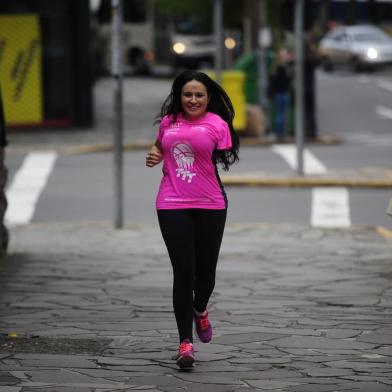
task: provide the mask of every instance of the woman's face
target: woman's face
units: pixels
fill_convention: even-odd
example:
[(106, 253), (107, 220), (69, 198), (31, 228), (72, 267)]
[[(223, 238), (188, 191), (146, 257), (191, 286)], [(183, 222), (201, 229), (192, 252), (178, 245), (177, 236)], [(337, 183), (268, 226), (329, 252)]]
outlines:
[(200, 82), (195, 80), (191, 80), (185, 84), (182, 88), (181, 95), (181, 106), (185, 117), (189, 119), (194, 120), (199, 118), (203, 116), (206, 112), (207, 107), (209, 99), (208, 95), (207, 90), (204, 84)]

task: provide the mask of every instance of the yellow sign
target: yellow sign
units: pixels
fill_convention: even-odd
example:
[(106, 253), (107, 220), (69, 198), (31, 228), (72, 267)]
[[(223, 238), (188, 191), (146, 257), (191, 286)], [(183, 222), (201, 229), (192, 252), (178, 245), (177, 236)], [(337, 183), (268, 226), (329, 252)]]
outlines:
[(20, 14), (16, 15), (0, 15), (0, 81), (2, 88), (3, 99), (5, 112), (5, 118), (7, 125), (34, 125), (43, 121), (43, 105), (41, 72), (42, 68), (42, 56), (41, 35), (39, 19), (38, 15), (27, 14)]

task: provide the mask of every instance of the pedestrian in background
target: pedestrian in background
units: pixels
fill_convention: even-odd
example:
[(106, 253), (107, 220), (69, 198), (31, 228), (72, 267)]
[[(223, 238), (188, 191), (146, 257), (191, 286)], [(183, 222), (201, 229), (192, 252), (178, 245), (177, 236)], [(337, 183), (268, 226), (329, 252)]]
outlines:
[(218, 174), (217, 165), (221, 164), (225, 170), (238, 161), (239, 145), (239, 138), (233, 128), (234, 110), (230, 99), (224, 90), (205, 73), (189, 70), (181, 73), (174, 80), (170, 94), (163, 103), (159, 117), (160, 125), (157, 139), (146, 156), (146, 166), (152, 167), (163, 161), (163, 174), (156, 200), (158, 219), (162, 235), (168, 251), (173, 270), (173, 304), (180, 342), (176, 362), (181, 369), (193, 366), (194, 361), (193, 338), (193, 321), (199, 338), (204, 343), (210, 342), (212, 337), (212, 327), (207, 309), (208, 304), (215, 285), (216, 268), (227, 214), (227, 198)]
[(280, 48), (276, 53), (274, 69), (269, 81), (268, 93), (275, 106), (275, 113), (273, 125), (277, 142), (284, 142), (288, 134), (288, 127), (292, 93), (292, 79), (290, 63), (290, 56), (286, 48)]

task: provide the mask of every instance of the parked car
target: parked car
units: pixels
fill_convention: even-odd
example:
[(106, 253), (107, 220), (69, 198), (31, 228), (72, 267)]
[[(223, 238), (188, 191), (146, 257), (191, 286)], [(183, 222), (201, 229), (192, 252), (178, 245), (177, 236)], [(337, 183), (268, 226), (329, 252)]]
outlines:
[(356, 25), (352, 26), (340, 26), (327, 33), (320, 42), (319, 49), (322, 65), (326, 71), (332, 71), (336, 65), (348, 65), (355, 71), (359, 71), (365, 69), (372, 69), (382, 65), (392, 65), (392, 38), (381, 29), (375, 26), (367, 25)]

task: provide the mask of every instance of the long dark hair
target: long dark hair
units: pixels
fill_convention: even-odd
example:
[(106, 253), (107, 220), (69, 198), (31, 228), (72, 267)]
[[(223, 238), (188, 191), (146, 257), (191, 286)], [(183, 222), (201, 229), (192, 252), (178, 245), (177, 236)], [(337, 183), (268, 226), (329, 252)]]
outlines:
[(209, 100), (207, 107), (207, 111), (219, 115), (228, 125), (231, 134), (232, 146), (229, 150), (220, 150), (214, 149), (213, 158), (214, 163), (222, 164), (223, 169), (227, 171), (231, 165), (239, 160), (239, 137), (233, 127), (233, 119), (235, 114), (233, 106), (229, 97), (222, 87), (203, 72), (192, 70), (186, 70), (178, 75), (173, 82), (172, 88), (170, 93), (162, 105), (158, 120), (162, 119), (166, 115), (171, 115), (174, 123), (179, 113), (183, 113), (181, 102), (181, 95), (183, 86), (190, 81), (195, 80), (203, 84), (206, 88), (208, 94)]

